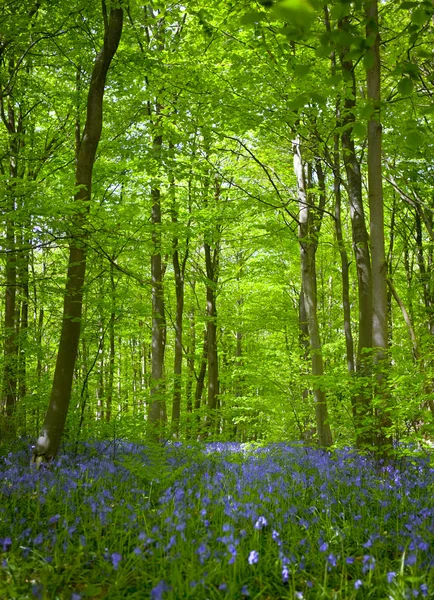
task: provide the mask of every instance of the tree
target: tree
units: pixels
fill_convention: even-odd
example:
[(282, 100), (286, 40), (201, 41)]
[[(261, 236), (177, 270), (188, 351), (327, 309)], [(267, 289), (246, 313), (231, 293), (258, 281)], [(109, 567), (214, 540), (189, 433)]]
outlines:
[[(299, 234), (301, 258), (302, 286), (301, 300), (304, 304), (308, 328), (312, 369), (312, 374), (314, 378), (314, 388), (313, 393), (315, 401), (315, 408), (318, 442), (321, 447), (327, 447), (332, 445), (332, 439), (326, 397), (320, 379), (324, 374), (322, 350), (317, 313), (316, 271), (315, 256), (318, 245), (318, 238), (325, 201), (325, 189), (321, 189), (319, 205), (312, 210), (311, 205), (312, 201), (308, 194), (304, 167), (299, 139), (295, 139), (293, 143), (294, 165), (294, 170), (297, 180), (297, 190), (299, 201)], [(321, 165), (317, 162), (316, 169), (319, 182), (324, 180)]]
[(380, 42), (377, 0), (366, 0), (365, 5), (366, 17), (367, 21), (366, 32), (370, 50), (367, 55), (367, 87), (368, 97), (372, 104), (372, 113), (368, 122), (368, 155), (367, 159), (370, 219), (370, 243), (372, 262), (372, 341), (374, 349), (374, 363), (377, 367), (376, 376), (377, 380), (376, 393), (380, 398), (380, 405), (376, 407), (379, 418), (379, 425), (376, 431), (377, 443), (381, 450), (386, 450), (385, 446), (391, 444), (392, 440), (386, 429), (391, 426), (391, 421), (387, 412), (386, 401), (388, 394), (385, 380), (387, 368), (388, 330), (387, 273), (387, 265), (385, 253), (384, 230), (383, 178), (382, 171), (382, 129), (380, 111), (380, 92), (381, 82), (380, 59)]
[(74, 217), (74, 235), (69, 246), (69, 254), (61, 333), (50, 399), (41, 432), (34, 449), (33, 462), (38, 465), (44, 460), (48, 461), (55, 456), (58, 450), (65, 423), (70, 401), (73, 376), (80, 336), (84, 281), (86, 269), (86, 217), (89, 211), (92, 189), (92, 175), (96, 153), (101, 135), (103, 116), (103, 99), (107, 73), (120, 41), (123, 23), (123, 8), (112, 8), (108, 15), (104, 0), (102, 7), (104, 26), (104, 42), (102, 48), (95, 61), (88, 93), (86, 122), (79, 146), (75, 173), (77, 190), (73, 199), (79, 204), (77, 213)]

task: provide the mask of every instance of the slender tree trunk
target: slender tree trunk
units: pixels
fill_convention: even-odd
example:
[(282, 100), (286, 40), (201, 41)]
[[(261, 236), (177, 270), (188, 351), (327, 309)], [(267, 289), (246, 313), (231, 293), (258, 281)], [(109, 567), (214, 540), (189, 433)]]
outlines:
[[(204, 242), (206, 273), (206, 300), (208, 371), (208, 411), (215, 411), (218, 407), (219, 383), (219, 369), (217, 339), (217, 309), (216, 298), (219, 272), (219, 252), (220, 254), (219, 239), (215, 240), (215, 232), (213, 231)], [(218, 205), (220, 194), (220, 183), (215, 179), (214, 207)], [(210, 431), (216, 423), (210, 413), (209, 418)], [(205, 195), (207, 194), (209, 185), (206, 185)]]
[(109, 326), (109, 343), (110, 347), (109, 352), (109, 366), (107, 390), (106, 408), (105, 417), (106, 422), (109, 423), (111, 419), (113, 399), (115, 364), (115, 322), (116, 316), (115, 293), (114, 270), (112, 262), (110, 265), (110, 280), (111, 302), (111, 310)]
[[(299, 341), (301, 353), (301, 358), (304, 365), (308, 365), (309, 355), (309, 334), (304, 295), (303, 286), (302, 283), (298, 300), (299, 333)], [(310, 440), (312, 436), (312, 434), (316, 432), (316, 427), (312, 428), (312, 420), (306, 415), (306, 411), (303, 411), (303, 420), (300, 424), (300, 429), (301, 439), (306, 442)], [(306, 407), (308, 402), (309, 394), (309, 388), (304, 386), (301, 394), (302, 396), (303, 406)], [(302, 369), (303, 374), (306, 375), (309, 369), (305, 366)]]
[(219, 391), (218, 359), (217, 340), (217, 324), (216, 291), (218, 276), (217, 271), (218, 251), (217, 246), (212, 252), (209, 244), (205, 243), (205, 253), (207, 280), (206, 293), (207, 308), (206, 312), (207, 316), (207, 341), (208, 363), (208, 407), (211, 411), (217, 408), (217, 399)]
[[(238, 289), (237, 308), (237, 325), (236, 336), (235, 359), (236, 374), (234, 396), (235, 394), (235, 403), (234, 408), (239, 408), (239, 402), (237, 399), (243, 397), (244, 387), (244, 378), (242, 373), (243, 365), (243, 333), (242, 329), (243, 325), (243, 312), (244, 298), (240, 286), (243, 274), (243, 261), (244, 255), (243, 250), (238, 251), (236, 256), (237, 264), (237, 285)], [(233, 435), (236, 440), (238, 426), (236, 423), (233, 427)]]
[[(175, 433), (178, 434), (181, 409), (182, 369), (182, 358), (183, 354), (182, 341), (182, 333), (184, 301), (184, 282), (180, 266), (178, 249), (173, 251), (173, 265), (175, 277), (176, 301), (175, 334), (174, 372), (174, 387), (172, 405), (172, 427)], [(176, 248), (178, 243), (176, 239)]]
[(70, 244), (61, 333), (50, 399), (41, 432), (34, 450), (33, 462), (37, 465), (43, 460), (49, 460), (57, 454), (64, 428), (70, 401), (74, 371), (79, 343), (83, 296), (83, 290), (86, 267), (85, 229), (92, 188), (92, 175), (96, 152), (101, 135), (103, 114), (103, 98), (107, 73), (120, 41), (123, 22), (123, 10), (119, 8), (112, 8), (108, 17), (104, 0), (103, 3), (104, 33), (104, 45), (95, 60), (88, 94), (86, 122), (78, 153), (76, 167), (76, 180), (77, 190), (74, 201), (82, 203), (82, 208), (75, 220), (74, 236)]
[(373, 359), (375, 367), (377, 384), (375, 389), (378, 423), (376, 434), (376, 444), (380, 450), (385, 451), (392, 445), (392, 439), (387, 430), (391, 425), (391, 419), (387, 412), (388, 394), (386, 382), (388, 366), (387, 354), (388, 346), (388, 314), (387, 291), (387, 263), (385, 253), (383, 185), (382, 163), (382, 131), (380, 111), (380, 44), (377, 0), (368, 0), (364, 2), (367, 20), (366, 33), (370, 49), (366, 57), (372, 64), (367, 70), (367, 84), (368, 98), (372, 105), (372, 115), (368, 122), (368, 152), (367, 156), (370, 221), (370, 243), (372, 263), (372, 342), (374, 349)]
[(190, 331), (189, 338), (189, 345), (187, 349), (187, 370), (186, 393), (186, 407), (188, 415), (187, 418), (187, 426), (186, 435), (187, 439), (191, 439), (192, 435), (192, 425), (193, 401), (192, 396), (193, 386), (193, 382), (195, 371), (196, 333), (194, 304), (192, 304), (189, 316)]
[[(393, 277), (393, 258), (395, 239), (396, 206), (396, 194), (393, 190), (393, 200), (390, 229), (389, 247), (387, 257), (387, 276), (391, 281)], [(392, 298), (393, 294), (389, 285), (388, 284), (387, 295), (388, 326), (388, 346), (392, 346), (393, 334), (393, 321)]]
[(27, 346), (28, 324), (29, 294), (29, 250), (25, 246), (30, 246), (30, 242), (27, 238), (24, 226), (21, 235), (21, 248), (18, 254), (18, 269), (21, 293), (21, 309), (19, 339), (19, 362), (18, 385), (18, 393), (21, 400), (25, 397), (27, 392), (26, 379), (26, 354)]
[[(335, 232), (341, 261), (342, 289), (342, 298), (347, 364), (348, 373), (353, 374), (355, 370), (354, 353), (354, 344), (351, 323), (350, 294), (349, 271), (349, 266), (348, 255), (343, 237), (342, 230), (341, 205), (342, 205), (341, 186), (341, 167), (340, 144), (340, 137), (337, 132), (334, 136), (333, 159), (333, 184), (335, 204), (334, 213)], [(336, 103), (336, 124), (339, 128), (341, 124), (341, 118), (340, 109), (341, 99), (339, 96)], [(331, 72), (334, 77), (337, 71), (336, 56), (336, 52), (333, 50), (331, 54)], [(324, 6), (326, 28), (329, 34), (331, 31), (328, 7)], [(352, 396), (352, 401), (353, 411), (355, 401)]]
[[(297, 138), (293, 143), (294, 170), (297, 180), (297, 187), (299, 202), (299, 236), (301, 256), (301, 270), (304, 302), (308, 327), (312, 369), (312, 373), (316, 379), (324, 375), (323, 357), (319, 329), (317, 310), (316, 272), (315, 259), (318, 230), (315, 226), (314, 214), (311, 210), (306, 187), (304, 171), (299, 141)], [(315, 412), (319, 446), (324, 447), (332, 446), (332, 438), (328, 415), (326, 396), (320, 384), (314, 386), (313, 392), (315, 404)]]
[(195, 412), (199, 411), (201, 407), (202, 398), (203, 394), (205, 379), (207, 367), (208, 355), (208, 339), (207, 328), (205, 328), (204, 333), (203, 347), (202, 356), (200, 367), (195, 390), (195, 397), (194, 408)]
[[(173, 180), (171, 183), (172, 201), (172, 223), (174, 227), (175, 233), (172, 240), (172, 261), (175, 279), (176, 303), (175, 330), (174, 372), (174, 384), (172, 404), (172, 430), (177, 437), (179, 434), (179, 425), (181, 410), (182, 370), (183, 346), (183, 323), (184, 301), (184, 279), (186, 263), (188, 255), (188, 244), (184, 251), (184, 258), (180, 262), (179, 239), (177, 230), (178, 224), (178, 212), (176, 204), (175, 191), (175, 184)], [(173, 144), (170, 148), (173, 149)]]

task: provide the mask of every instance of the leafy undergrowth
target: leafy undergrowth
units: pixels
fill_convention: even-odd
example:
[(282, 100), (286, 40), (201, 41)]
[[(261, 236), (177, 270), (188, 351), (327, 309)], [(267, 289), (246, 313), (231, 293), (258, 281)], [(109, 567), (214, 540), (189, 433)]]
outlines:
[(78, 456), (65, 454), (49, 467), (34, 471), (29, 468), (30, 451), (16, 451), (0, 458), (0, 599), (145, 599), (297, 599), (434, 598), (434, 471), (427, 458), (406, 459), (401, 465), (379, 470), (367, 459), (343, 450), (329, 454), (299, 445), (275, 445), (262, 448), (246, 447), (230, 443), (189, 447), (173, 444), (161, 450), (121, 442), (84, 444)]

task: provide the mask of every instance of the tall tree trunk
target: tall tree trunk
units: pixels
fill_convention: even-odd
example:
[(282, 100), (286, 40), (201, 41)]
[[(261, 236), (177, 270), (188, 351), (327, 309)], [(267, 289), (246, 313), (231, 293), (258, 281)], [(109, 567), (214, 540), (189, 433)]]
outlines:
[[(208, 371), (208, 411), (215, 411), (218, 407), (219, 383), (219, 370), (217, 340), (217, 307), (216, 300), (219, 272), (219, 255), (220, 251), (219, 240), (215, 238), (215, 232), (211, 231), (204, 243), (206, 272), (206, 300)], [(217, 206), (220, 196), (220, 184), (216, 178), (215, 182), (214, 205)], [(209, 420), (209, 425), (213, 428), (215, 422), (210, 413)], [(208, 190), (208, 186), (206, 186), (206, 194)], [(217, 238), (219, 233), (217, 230)]]
[(377, 406), (376, 410), (378, 421), (375, 434), (376, 444), (382, 451), (386, 451), (392, 445), (392, 439), (387, 430), (391, 425), (391, 419), (387, 412), (388, 394), (386, 382), (388, 365), (387, 355), (388, 343), (387, 265), (385, 253), (384, 224), (383, 184), (382, 163), (382, 131), (380, 109), (380, 78), (381, 74), (379, 45), (380, 43), (377, 0), (368, 0), (364, 3), (367, 18), (366, 34), (370, 50), (366, 56), (371, 65), (367, 70), (367, 86), (368, 98), (372, 105), (372, 114), (368, 122), (368, 152), (367, 156), (370, 222), (370, 242), (372, 265), (372, 342), (374, 350), (373, 356), (376, 374), (376, 382), (375, 393)]
[(64, 428), (70, 401), (74, 371), (80, 335), (80, 327), (83, 299), (83, 290), (86, 266), (85, 228), (92, 188), (92, 175), (96, 152), (101, 135), (103, 115), (103, 99), (107, 73), (120, 41), (123, 23), (123, 10), (119, 8), (112, 8), (108, 17), (104, 0), (103, 1), (104, 37), (103, 47), (95, 60), (88, 94), (86, 122), (78, 153), (76, 165), (76, 182), (77, 190), (74, 201), (82, 203), (82, 209), (76, 217), (74, 235), (69, 247), (69, 256), (64, 301), (62, 327), (50, 399), (41, 432), (34, 449), (33, 462), (37, 465), (44, 460), (49, 460), (55, 456), (58, 450)]
[(110, 265), (110, 281), (111, 303), (111, 311), (109, 325), (109, 369), (108, 376), (107, 393), (105, 417), (106, 422), (109, 423), (111, 419), (113, 399), (115, 363), (115, 334), (116, 306), (114, 274), (113, 262)]
[[(356, 106), (356, 82), (353, 62), (345, 58), (349, 48), (342, 48), (340, 54), (341, 66), (344, 77), (350, 82), (350, 88), (347, 92), (345, 99), (342, 116), (342, 125), (346, 128), (342, 134), (342, 143), (344, 164), (347, 177), (353, 244), (357, 273), (359, 314), (358, 323), (358, 344), (356, 357), (357, 391), (354, 397), (353, 411), (356, 433), (356, 443), (359, 448), (371, 446), (373, 441), (372, 434), (372, 414), (371, 395), (359, 380), (370, 376), (371, 369), (369, 352), (372, 347), (372, 286), (371, 261), (369, 247), (369, 238), (366, 223), (362, 192), (362, 182), (360, 165), (356, 154), (352, 127), (355, 121), (354, 111)], [(347, 18), (339, 23), (340, 30), (344, 30), (349, 26)]]
[[(193, 382), (195, 371), (195, 363), (196, 341), (195, 313), (194, 304), (192, 304), (189, 315), (190, 331), (189, 340), (189, 344), (187, 348), (187, 368), (186, 395), (186, 407), (188, 415), (187, 418), (187, 426), (186, 435), (187, 439), (191, 439), (192, 435), (192, 430), (193, 420), (192, 422), (193, 404), (192, 394), (193, 388)], [(194, 282), (192, 284), (194, 287)]]
[[(9, 136), (9, 149), (10, 153), (9, 166), (9, 183), (7, 187), (5, 219), (6, 231), (5, 250), (6, 248), (5, 269), (6, 281), (4, 323), (5, 334), (4, 349), (3, 389), (2, 396), (6, 411), (6, 423), (7, 433), (13, 436), (15, 432), (14, 414), (17, 398), (18, 354), (18, 326), (16, 299), (17, 276), (16, 233), (15, 215), (16, 207), (15, 189), (18, 182), (18, 164), (19, 148), (18, 135), (20, 131), (20, 117), (17, 124), (15, 110), (9, 101), (7, 118), (4, 114), (2, 97), (1, 111)], [(13, 69), (13, 61), (8, 68)]]
[[(161, 437), (166, 418), (164, 370), (165, 338), (165, 330), (166, 326), (163, 281), (163, 274), (161, 244), (161, 191), (155, 184), (151, 191), (152, 205), (152, 233), (153, 251), (151, 259), (152, 299), (152, 339), (150, 403), (148, 415), (151, 430), (150, 435), (156, 439)], [(162, 144), (162, 136), (158, 135), (154, 138), (153, 147), (155, 160), (158, 161), (160, 157)], [(157, 120), (158, 120), (161, 107), (157, 106)]]
[(207, 337), (208, 367), (208, 407), (211, 411), (217, 408), (217, 399), (219, 391), (218, 360), (217, 339), (217, 324), (216, 291), (218, 276), (217, 271), (218, 251), (217, 247), (212, 251), (208, 243), (204, 243), (207, 279), (206, 292)]
[[(297, 139), (293, 142), (294, 170), (297, 180), (297, 188), (299, 203), (299, 237), (301, 256), (301, 270), (304, 302), (308, 327), (312, 369), (312, 373), (315, 378), (321, 378), (324, 374), (323, 357), (319, 329), (317, 310), (316, 272), (315, 258), (319, 229), (315, 224), (315, 220), (322, 217), (314, 214), (310, 207), (310, 200), (307, 193), (304, 171), (299, 140)], [(332, 443), (332, 437), (329, 422), (326, 396), (321, 385), (314, 384), (313, 392), (315, 403), (315, 412), (319, 446), (328, 448)], [(318, 173), (319, 178), (322, 173)]]
[[(353, 374), (355, 370), (354, 355), (354, 344), (351, 325), (351, 321), (349, 271), (349, 266), (348, 255), (343, 237), (342, 228), (341, 207), (342, 203), (341, 188), (341, 167), (340, 144), (340, 136), (336, 132), (334, 136), (333, 159), (333, 184), (335, 204), (334, 211), (334, 217), (335, 231), (341, 262), (342, 294), (342, 298), (347, 364), (348, 373)], [(336, 124), (339, 128), (341, 124), (341, 117), (340, 110), (341, 98), (338, 97), (336, 103)], [(336, 52), (333, 50), (331, 54), (331, 72), (333, 77), (336, 73), (337, 69), (336, 58)], [(324, 6), (326, 28), (329, 34), (331, 31), (328, 7)], [(353, 397), (351, 397), (353, 409), (355, 401)]]
[(23, 226), (21, 234), (21, 248), (18, 254), (18, 268), (19, 280), (21, 291), (21, 310), (19, 334), (19, 349), (18, 390), (19, 398), (22, 400), (26, 395), (27, 390), (26, 385), (26, 355), (27, 345), (28, 323), (29, 295), (29, 252), (30, 240), (27, 239), (25, 228)]
[(172, 428), (175, 434), (178, 435), (179, 429), (179, 423), (181, 410), (182, 362), (183, 349), (182, 348), (182, 334), (184, 299), (184, 281), (179, 260), (178, 243), (178, 239), (174, 238), (174, 249), (172, 257), (175, 279), (176, 301), (175, 332), (174, 370), (174, 386), (172, 404)]
[(201, 407), (201, 404), (205, 381), (206, 372), (207, 368), (208, 354), (208, 341), (207, 326), (204, 331), (203, 338), (204, 336), (203, 344), (202, 357), (195, 390), (195, 397), (194, 408), (195, 412), (199, 411)]
[(184, 280), (186, 264), (188, 256), (188, 239), (182, 261), (180, 261), (178, 225), (178, 212), (176, 204), (175, 191), (175, 184), (173, 180), (171, 183), (172, 201), (172, 221), (175, 232), (172, 241), (172, 261), (175, 279), (176, 303), (175, 330), (174, 371), (174, 384), (172, 404), (172, 430), (178, 437), (179, 433), (179, 425), (181, 410), (182, 370), (183, 346), (183, 323), (184, 301)]

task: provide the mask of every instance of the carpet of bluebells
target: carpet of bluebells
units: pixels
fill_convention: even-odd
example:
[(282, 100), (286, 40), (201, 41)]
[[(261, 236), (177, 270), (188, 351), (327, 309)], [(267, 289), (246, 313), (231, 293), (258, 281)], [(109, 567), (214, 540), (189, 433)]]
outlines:
[(124, 442), (83, 444), (79, 453), (66, 452), (47, 468), (30, 469), (30, 447), (0, 456), (0, 599), (146, 599), (271, 599), (381, 599), (434, 598), (434, 468), (429, 456), (413, 457), (383, 468), (347, 449), (329, 453), (299, 445), (246, 446), (232, 443), (218, 443), (189, 447), (179, 444), (170, 444), (151, 460), (148, 447)]

